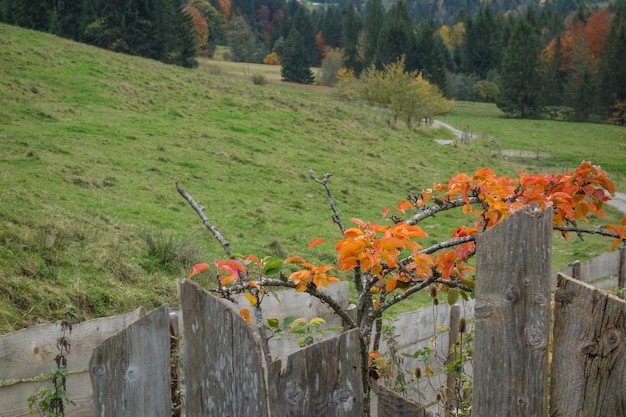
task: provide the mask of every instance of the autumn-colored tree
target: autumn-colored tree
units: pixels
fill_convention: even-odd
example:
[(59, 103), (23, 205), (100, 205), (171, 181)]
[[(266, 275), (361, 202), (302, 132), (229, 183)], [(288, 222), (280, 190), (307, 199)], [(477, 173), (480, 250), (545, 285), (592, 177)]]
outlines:
[(222, 15), (224, 22), (228, 22), (230, 18), (232, 6), (231, 0), (218, 0), (222, 14)]
[(195, 35), (198, 48), (199, 55), (206, 56), (208, 55), (208, 48), (209, 30), (207, 21), (203, 15), (195, 6), (189, 4), (184, 7), (185, 12), (191, 15), (192, 19), (192, 25), (193, 31)]
[[(345, 225), (333, 199), (329, 183), (331, 176), (329, 172), (319, 179), (311, 169), (309, 176), (323, 187), (332, 211), (332, 219), (338, 226), (342, 237), (331, 246), (337, 253), (337, 265), (313, 265), (300, 256), (290, 256), (284, 259), (234, 253), (224, 237), (205, 215), (203, 209), (177, 184), (178, 191), (190, 204), (224, 249), (227, 259), (215, 259), (213, 268), (207, 263), (196, 265), (188, 277), (213, 269), (216, 281), (215, 293), (225, 297), (235, 293), (244, 293), (256, 314), (241, 314), (249, 322), (251, 317), (262, 317), (260, 304), (264, 295), (274, 287), (292, 288), (321, 299), (341, 317), (349, 328), (356, 328), (360, 330), (363, 384), (366, 395), (368, 391), (368, 360), (373, 329), (385, 311), (422, 290), (428, 290), (433, 294), (447, 292), (449, 302), (454, 303), (459, 297), (468, 298), (475, 285), (474, 269), (469, 262), (479, 248), (481, 234), (524, 206), (533, 205), (536, 211), (552, 207), (554, 229), (566, 237), (571, 233), (592, 233), (613, 238), (613, 249), (626, 243), (626, 215), (620, 225), (609, 225), (594, 230), (577, 227), (577, 221), (586, 221), (591, 214), (603, 216), (603, 205), (615, 192), (615, 187), (601, 168), (583, 161), (575, 171), (562, 174), (530, 174), (520, 173), (518, 177), (498, 176), (488, 168), (480, 168), (473, 174), (460, 173), (444, 183), (411, 195), (397, 205), (397, 214), (389, 216), (390, 210), (382, 210), (382, 220), (373, 222), (352, 218), (349, 226)], [(475, 220), (472, 226), (461, 225), (451, 230), (450, 238), (430, 246), (425, 244), (428, 235), (420, 225), (437, 215), (442, 216), (447, 210), (460, 210)], [(352, 316), (340, 305), (320, 290), (337, 281), (335, 269), (351, 277), (357, 295), (356, 316)], [(325, 239), (313, 238), (307, 248), (325, 244)], [(263, 338), (263, 322), (257, 324)], [(377, 350), (379, 341), (375, 340), (373, 348)]]

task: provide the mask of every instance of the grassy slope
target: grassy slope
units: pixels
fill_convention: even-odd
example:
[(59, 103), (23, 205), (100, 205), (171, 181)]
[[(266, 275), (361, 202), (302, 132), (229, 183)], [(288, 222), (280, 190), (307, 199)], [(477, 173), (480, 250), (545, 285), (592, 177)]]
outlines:
[[(377, 111), (366, 106), (347, 103), (312, 89), (300, 89), (279, 83), (258, 86), (243, 78), (217, 74), (213, 64), (204, 63), (199, 70), (186, 70), (143, 59), (111, 53), (44, 34), (0, 25), (0, 292), (0, 334), (37, 322), (54, 320), (72, 309), (82, 318), (113, 314), (143, 305), (150, 308), (165, 302), (176, 304), (176, 284), (191, 263), (223, 257), (223, 252), (172, 186), (176, 180), (189, 191), (237, 252), (279, 256), (301, 254), (316, 262), (333, 262), (333, 247), (327, 243), (306, 254), (306, 244), (313, 236), (336, 240), (339, 232), (329, 219), (329, 211), (322, 189), (307, 178), (307, 170), (333, 173), (332, 187), (345, 221), (351, 217), (377, 219), (382, 208), (393, 207), (409, 190), (427, 187), (459, 171), (471, 171), (486, 164), (501, 173), (512, 174), (516, 167), (489, 156), (485, 145), (458, 148), (433, 144), (432, 137), (447, 137), (448, 133), (388, 128)], [(143, 235), (177, 246), (182, 259), (168, 263), (147, 252)], [(445, 236), (456, 221), (440, 215), (424, 228), (436, 237)], [(590, 250), (575, 243), (565, 248), (562, 261), (602, 251), (599, 245)], [(254, 74), (257, 66), (246, 70)]]

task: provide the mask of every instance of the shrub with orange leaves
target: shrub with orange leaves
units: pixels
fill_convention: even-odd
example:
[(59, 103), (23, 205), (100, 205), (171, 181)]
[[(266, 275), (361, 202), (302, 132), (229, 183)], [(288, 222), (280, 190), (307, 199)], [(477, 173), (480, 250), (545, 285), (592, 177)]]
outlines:
[(263, 63), (267, 65), (280, 65), (283, 63), (282, 62), (279, 55), (274, 51), (265, 56), (263, 60)]

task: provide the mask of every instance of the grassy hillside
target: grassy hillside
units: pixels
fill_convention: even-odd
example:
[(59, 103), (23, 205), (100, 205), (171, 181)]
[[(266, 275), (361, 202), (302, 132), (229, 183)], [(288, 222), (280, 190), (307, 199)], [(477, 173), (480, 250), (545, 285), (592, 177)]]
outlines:
[[(313, 236), (336, 240), (339, 231), (331, 221), (323, 190), (306, 176), (309, 169), (333, 173), (332, 188), (346, 223), (350, 217), (377, 219), (383, 208), (392, 207), (411, 190), (427, 187), (456, 173), (487, 165), (504, 174), (512, 174), (518, 167), (489, 154), (488, 142), (456, 147), (436, 145), (432, 138), (450, 138), (446, 131), (389, 129), (376, 109), (345, 102), (311, 88), (302, 89), (277, 82), (255, 86), (249, 79), (229, 76), (205, 61), (198, 70), (187, 70), (133, 57), (115, 54), (36, 32), (0, 25), (0, 258), (0, 334), (35, 323), (54, 320), (71, 311), (83, 319), (131, 310), (140, 305), (151, 308), (165, 302), (177, 305), (177, 283), (193, 263), (223, 257), (222, 250), (174, 188), (175, 180), (196, 199), (236, 252), (278, 256), (301, 254), (316, 262), (331, 262), (334, 258), (332, 244), (321, 245), (306, 254), (306, 244)], [(595, 244), (590, 248), (575, 242), (559, 250), (559, 262), (591, 255), (609, 247)], [(425, 227), (435, 238), (445, 236), (454, 221), (441, 216)], [(616, 127), (612, 132), (615, 145), (619, 141)], [(254, 75), (256, 66), (245, 69)]]

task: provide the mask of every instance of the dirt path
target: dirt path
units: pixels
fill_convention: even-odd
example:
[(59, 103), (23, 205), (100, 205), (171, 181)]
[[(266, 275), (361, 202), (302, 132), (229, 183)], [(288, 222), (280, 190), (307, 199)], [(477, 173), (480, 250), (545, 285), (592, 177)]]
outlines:
[[(438, 120), (432, 120), (432, 124), (437, 127), (442, 127), (447, 129), (453, 133), (457, 139), (463, 139), (463, 134), (464, 132), (455, 128), (450, 125), (445, 123)], [(475, 139), (476, 137), (475, 135), (471, 134), (469, 134), (470, 139)]]

